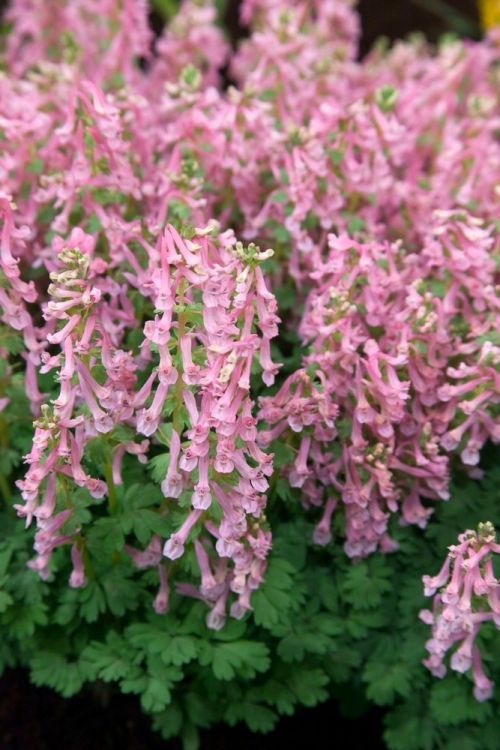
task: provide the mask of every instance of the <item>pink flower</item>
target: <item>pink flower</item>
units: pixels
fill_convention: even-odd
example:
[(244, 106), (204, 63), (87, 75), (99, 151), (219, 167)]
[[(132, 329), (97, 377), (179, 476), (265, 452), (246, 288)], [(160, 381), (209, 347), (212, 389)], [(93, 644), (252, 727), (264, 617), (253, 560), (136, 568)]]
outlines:
[(80, 551), (76, 543), (73, 543), (71, 550), (71, 557), (73, 565), (73, 569), (69, 581), (69, 585), (73, 588), (80, 588), (86, 585), (87, 580), (85, 574), (82, 556)]
[(157, 614), (165, 614), (168, 610), (169, 592), (168, 575), (164, 565), (158, 565), (158, 570), (160, 581), (160, 588), (154, 600), (153, 607)]
[(171, 560), (175, 560), (183, 554), (184, 550), (184, 546), (191, 530), (200, 517), (201, 511), (197, 509), (193, 509), (189, 514), (178, 532), (174, 533), (166, 543), (164, 547), (163, 554)]
[(491, 555), (500, 553), (500, 546), (495, 541), (495, 531), (491, 523), (481, 523), (477, 532), (468, 530), (459, 536), (459, 544), (450, 547), (448, 556), (439, 574), (432, 578), (424, 575), (425, 596), (434, 596), (433, 611), (423, 610), (420, 614), (421, 619), (432, 628), (433, 636), (426, 646), (430, 657), (423, 662), (435, 676), (442, 677), (446, 670), (443, 660), (447, 652), (458, 643), (459, 645), (452, 654), (450, 664), (452, 670), (462, 673), (468, 672), (472, 666), (474, 685), (474, 696), (480, 701), (490, 699), (494, 685), (485, 675), (482, 667), (480, 651), (475, 642), (482, 623), (490, 621), (500, 628), (500, 622), (496, 617), (496, 603), (500, 583), (492, 574)]

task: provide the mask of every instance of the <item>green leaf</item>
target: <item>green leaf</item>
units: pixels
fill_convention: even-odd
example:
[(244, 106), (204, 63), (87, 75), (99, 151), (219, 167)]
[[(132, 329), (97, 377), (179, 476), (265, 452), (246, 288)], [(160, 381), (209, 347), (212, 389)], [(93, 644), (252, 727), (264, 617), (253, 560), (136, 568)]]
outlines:
[[(282, 468), (283, 466), (287, 466), (293, 463), (297, 452), (290, 446), (282, 441), (273, 441), (270, 447), (270, 451), (274, 454), (274, 465), (276, 469)], [(286, 480), (279, 478), (277, 484)]]
[(171, 693), (174, 683), (182, 678), (183, 673), (175, 667), (166, 667), (157, 661), (148, 660), (147, 670), (137, 667), (133, 670), (127, 678), (121, 681), (120, 686), (123, 692), (140, 694), (142, 708), (148, 712), (154, 713), (163, 711), (171, 700)]
[(266, 682), (263, 686), (254, 689), (260, 699), (273, 706), (281, 714), (292, 715), (297, 701), (297, 697), (285, 680), (280, 677), (272, 678)]
[(406, 663), (402, 662), (398, 662), (388, 663), (379, 659), (375, 659), (366, 666), (363, 676), (364, 680), (368, 683), (367, 692), (368, 698), (378, 705), (388, 704), (392, 703), (396, 695), (408, 696), (412, 688), (412, 672)]
[(0, 590), (0, 614), (6, 611), (10, 605), (14, 604), (14, 599), (8, 592)]
[(477, 702), (473, 696), (471, 682), (466, 676), (455, 673), (449, 675), (443, 679), (434, 683), (431, 690), (429, 705), (431, 714), (438, 724), (449, 726), (457, 726), (469, 720), (480, 722), (491, 716), (493, 711), (491, 702)]
[(429, 717), (420, 713), (418, 705), (412, 701), (390, 713), (386, 721), (387, 728), (383, 735), (389, 750), (434, 750), (437, 746), (435, 742), (437, 738), (437, 728)]
[(153, 728), (160, 733), (163, 739), (167, 740), (177, 736), (181, 733), (184, 721), (183, 713), (181, 708), (177, 703), (173, 703), (164, 711), (155, 713), (153, 716)]
[(276, 99), (276, 92), (275, 90), (270, 88), (271, 89), (265, 89), (260, 92), (259, 97), (262, 101), (272, 101)]
[(479, 729), (480, 737), (482, 743), (481, 750), (498, 750), (498, 738), (500, 735), (500, 717), (496, 716), (491, 719), (485, 724), (481, 725)]
[(126, 491), (122, 502), (123, 510), (119, 518), (120, 526), (125, 534), (133, 532), (142, 546), (146, 546), (150, 541), (152, 533), (158, 533), (166, 537), (170, 532), (170, 521), (159, 514), (156, 510), (152, 510), (151, 506), (155, 508), (161, 503), (163, 496), (159, 488), (153, 484), (147, 484), (143, 486), (135, 484)]
[(129, 674), (133, 665), (130, 649), (127, 645), (126, 641), (113, 631), (107, 634), (105, 643), (95, 641), (90, 643), (84, 650), (81, 658), (82, 668), (88, 679), (94, 680), (98, 678), (106, 682), (115, 681), (127, 677)]
[(338, 149), (328, 149), (328, 155), (333, 166), (337, 166), (340, 165), (344, 157), (344, 152)]
[(86, 587), (80, 591), (81, 597), (80, 610), (81, 614), (86, 621), (90, 623), (97, 621), (99, 615), (106, 610), (106, 600), (102, 589), (96, 581), (90, 580)]
[(191, 661), (196, 658), (198, 652), (196, 639), (189, 636), (175, 636), (169, 640), (161, 654), (161, 659), (163, 663), (167, 665), (171, 664), (176, 666), (180, 666)]
[(287, 618), (289, 609), (293, 606), (294, 569), (287, 561), (277, 558), (271, 558), (263, 585), (253, 594), (252, 600), (255, 622), (265, 628), (270, 629)]
[(320, 669), (307, 669), (294, 669), (290, 676), (288, 684), (300, 703), (308, 707), (312, 707), (328, 698), (328, 692), (325, 688), (329, 681), (327, 675)]
[(128, 197), (125, 193), (117, 190), (104, 187), (94, 187), (91, 191), (94, 199), (101, 205), (106, 206), (116, 204), (122, 204), (127, 203)]
[(269, 650), (265, 644), (258, 642), (242, 640), (226, 643), (214, 644), (211, 659), (212, 670), (216, 678), (220, 680), (232, 680), (238, 672), (242, 672), (245, 677), (255, 677), (257, 672), (265, 672), (270, 666)]
[(152, 712), (162, 711), (171, 701), (171, 689), (173, 685), (173, 680), (170, 682), (164, 680), (162, 676), (158, 677), (150, 676), (147, 680), (145, 689), (141, 696), (141, 705), (145, 711)]
[(272, 195), (272, 199), (274, 202), (281, 203), (285, 203), (289, 200), (289, 196), (287, 192), (283, 190), (276, 190)]
[(131, 577), (131, 572), (125, 569), (121, 566), (116, 566), (101, 576), (101, 582), (105, 597), (107, 607), (114, 616), (121, 617), (129, 610), (134, 611), (139, 605), (139, 600), (142, 590), (140, 584)]
[(157, 456), (156, 456), (149, 460), (148, 465), (148, 469), (153, 480), (155, 482), (159, 484), (162, 482), (165, 477), (168, 468), (169, 462), (169, 454), (170, 453), (166, 452)]
[(85, 231), (91, 234), (99, 232), (102, 228), (102, 224), (96, 214), (92, 214), (88, 219), (85, 226)]
[(276, 725), (278, 718), (275, 712), (260, 703), (248, 700), (241, 700), (243, 701), (234, 702), (227, 710), (224, 717), (229, 724), (233, 725), (240, 721), (244, 721), (252, 732), (260, 732), (265, 733), (271, 731)]
[[(139, 648), (152, 655), (157, 655), (165, 665), (171, 665), (180, 666), (191, 661), (197, 657), (199, 639), (193, 636), (180, 634), (172, 635), (169, 628), (146, 623), (136, 623), (127, 628), (126, 633), (127, 640), (135, 647)], [(170, 624), (168, 620), (165, 620), (165, 625)]]
[(4, 627), (8, 626), (9, 631), (13, 632), (19, 640), (33, 636), (37, 626), (46, 626), (49, 620), (47, 614), (48, 606), (44, 601), (35, 601), (30, 604), (25, 606), (20, 605), (8, 608), (5, 613), (5, 620)]
[(207, 630), (211, 640), (230, 642), (229, 641), (241, 640), (247, 629), (247, 625), (245, 620), (240, 620), (230, 619), (221, 630), (217, 631)]
[(352, 419), (339, 419), (336, 423), (336, 427), (340, 437), (343, 440), (347, 440), (351, 436), (352, 432)]
[[(279, 224), (274, 226), (272, 233), (274, 240), (280, 244), (286, 245), (290, 242), (291, 238), (290, 232), (288, 230), (285, 226)], [(296, 296), (294, 298), (296, 301)], [(283, 296), (280, 298), (283, 299)]]
[(341, 623), (330, 615), (324, 614), (319, 614), (309, 619), (290, 626), (290, 632), (279, 642), (277, 652), (280, 657), (286, 662), (303, 661), (306, 653), (311, 653), (320, 655), (330, 653), (336, 650), (337, 645), (333, 637), (341, 633), (343, 629)]
[(33, 174), (42, 174), (44, 167), (44, 163), (42, 159), (35, 157), (27, 165), (27, 171)]
[(500, 331), (496, 330), (491, 330), (491, 331), (476, 338), (476, 342), (480, 345), (490, 342), (496, 346), (500, 346)]
[(196, 727), (191, 724), (187, 724), (182, 731), (181, 738), (183, 750), (198, 750), (200, 746), (200, 738), (199, 733)]
[(388, 578), (391, 574), (391, 570), (386, 563), (378, 561), (378, 557), (368, 562), (361, 562), (353, 565), (348, 569), (341, 586), (344, 597), (348, 603), (359, 609), (369, 609), (377, 607), (381, 602), (383, 594), (391, 590), (392, 585)]
[(440, 279), (430, 279), (429, 286), (432, 294), (437, 297), (441, 299), (445, 297), (447, 291), (448, 285), (444, 280)]
[(295, 501), (293, 490), (286, 479), (279, 477), (276, 481), (274, 488), (276, 495), (286, 503), (291, 504)]
[(174, 16), (177, 11), (179, 5), (178, 0), (152, 0), (152, 4), (155, 9), (163, 18), (166, 22)]
[(9, 354), (15, 355), (20, 353), (24, 348), (24, 343), (23, 338), (17, 331), (9, 329), (3, 326), (0, 326), (0, 346)]
[(482, 739), (482, 731), (479, 737), (468, 730), (465, 734), (462, 730), (448, 730), (446, 744), (443, 745), (443, 750), (485, 750), (485, 749)]
[(125, 542), (124, 535), (120, 524), (116, 518), (108, 517), (95, 520), (92, 525), (87, 534), (87, 546), (90, 552), (97, 557), (110, 557), (113, 552), (121, 550)]
[(350, 235), (351, 235), (364, 230), (366, 228), (366, 224), (365, 220), (360, 217), (356, 216), (350, 216), (348, 220), (347, 228)]
[(54, 689), (64, 697), (69, 697), (77, 693), (83, 685), (84, 679), (79, 666), (77, 663), (67, 661), (63, 655), (47, 651), (38, 651), (31, 660), (30, 665), (30, 676), (33, 683), (38, 686), (47, 686)]
[(362, 656), (357, 648), (350, 647), (343, 643), (341, 647), (328, 659), (322, 661), (322, 666), (332, 681), (339, 683), (347, 682), (352, 677), (353, 673), (357, 675), (359, 672), (359, 666), (362, 660)]

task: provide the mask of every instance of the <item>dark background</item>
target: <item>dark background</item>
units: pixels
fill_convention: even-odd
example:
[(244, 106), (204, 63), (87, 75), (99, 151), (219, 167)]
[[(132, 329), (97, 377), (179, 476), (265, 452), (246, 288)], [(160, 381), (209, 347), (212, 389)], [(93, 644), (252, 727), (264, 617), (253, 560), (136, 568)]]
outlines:
[[(433, 41), (446, 32), (453, 31), (459, 34), (476, 37), (480, 32), (476, 0), (358, 0), (358, 9), (361, 15), (362, 36), (361, 43), (361, 55), (365, 54), (371, 47), (374, 41), (381, 36), (385, 36), (391, 40), (401, 38), (412, 32), (422, 31)], [(234, 41), (245, 35), (245, 31), (239, 26), (238, 17), (239, 0), (228, 0), (225, 23)]]
[[(165, 741), (151, 730), (148, 718), (141, 713), (137, 700), (130, 696), (114, 695), (106, 707), (97, 701), (91, 688), (66, 701), (47, 688), (35, 688), (31, 686), (27, 675), (20, 671), (9, 671), (0, 682), (0, 750), (182, 750), (180, 741)], [(340, 747), (345, 750), (384, 750), (382, 735), (382, 712), (373, 708), (357, 719), (349, 719), (339, 713), (336, 703), (330, 702), (312, 709), (302, 709), (292, 717), (282, 719), (276, 730), (268, 735), (253, 734), (241, 725), (234, 729), (221, 724), (201, 734), (201, 750), (286, 750)]]
[[(423, 31), (430, 40), (435, 41), (444, 33), (452, 31), (462, 36), (479, 37), (480, 30), (476, 0), (358, 0), (358, 9), (361, 15), (362, 34), (360, 51), (362, 56), (369, 51), (374, 41), (382, 35), (393, 41), (415, 31)], [(247, 35), (247, 30), (239, 26), (239, 0), (228, 0), (224, 23), (233, 43)], [(151, 14), (151, 24), (156, 33), (160, 34), (163, 27), (163, 19), (159, 13), (153, 10)], [(5, 0), (0, 0), (0, 5), (6, 5)]]
[(359, 9), (361, 14), (363, 34), (361, 44), (361, 50), (363, 54), (367, 52), (378, 37), (385, 36), (392, 40), (400, 38), (414, 31), (423, 31), (433, 42), (441, 35), (451, 30), (461, 35), (477, 36), (480, 32), (476, 0), (452, 0), (445, 2), (438, 0), (360, 0)]
[[(75, 698), (64, 700), (51, 690), (31, 686), (27, 675), (20, 670), (7, 672), (0, 681), (0, 750), (150, 750), (181, 750), (178, 741), (165, 742), (150, 729), (148, 718), (142, 715), (137, 700), (130, 696), (114, 695), (105, 707), (98, 701), (92, 689), (87, 689)], [(341, 745), (344, 750), (382, 750), (384, 745), (381, 739), (383, 730), (382, 711), (373, 707), (361, 717), (348, 718), (340, 713), (336, 703), (331, 702), (313, 709), (302, 709), (294, 717), (282, 719), (277, 729), (270, 735), (254, 735), (244, 728), (215, 727), (202, 735), (201, 750), (282, 750), (305, 746), (313, 749), (324, 744), (325, 735), (329, 746)], [(394, 40), (416, 31), (422, 31), (433, 41), (447, 31), (476, 37), (480, 34), (475, 0), (360, 0), (359, 7), (362, 23), (361, 55), (365, 54), (378, 37), (384, 36)], [(245, 30), (238, 25), (238, 0), (229, 0), (225, 21), (233, 42), (245, 36)], [(154, 11), (151, 15), (152, 26), (159, 33), (164, 22)], [(0, 0), (0, 14), (6, 6), (5, 0)]]

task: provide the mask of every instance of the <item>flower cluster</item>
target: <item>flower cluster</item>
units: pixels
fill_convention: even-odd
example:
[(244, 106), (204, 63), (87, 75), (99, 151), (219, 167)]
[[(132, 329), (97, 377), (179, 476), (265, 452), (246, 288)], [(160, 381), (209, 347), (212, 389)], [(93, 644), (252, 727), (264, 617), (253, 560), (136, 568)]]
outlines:
[[(205, 179), (192, 150), (179, 148), (177, 127), (192, 127), (192, 105), (201, 82), (194, 67), (173, 75), (179, 83), (164, 90), (159, 107), (148, 113), (148, 82), (135, 63), (147, 40), (145, 8), (133, 3), (141, 24), (115, 16), (128, 8), (111, 2), (100, 29), (111, 44), (85, 45), (83, 36), (73, 40), (66, 51), (52, 45), (47, 24), (39, 23), (44, 3), (19, 4), (10, 9), (15, 30), (10, 38), (11, 75), (4, 77), (1, 120), (7, 142), (0, 155), (0, 167), (10, 193), (1, 194), (2, 227), (0, 304), (3, 322), (23, 336), (26, 390), (36, 422), (33, 444), (25, 459), (29, 470), (17, 483), (24, 501), (15, 506), (28, 523), (36, 519), (35, 556), (29, 565), (48, 578), (54, 549), (71, 544), (71, 587), (86, 585), (88, 517), (82, 517), (72, 499), (76, 489), (84, 490), (95, 502), (96, 519), (101, 516), (100, 500), (106, 496), (112, 517), (119, 502), (124, 457), (163, 467), (162, 495), (155, 512), (171, 531), (163, 543), (155, 532), (143, 551), (128, 543), (124, 549), (138, 567), (158, 567), (160, 585), (155, 610), (167, 611), (171, 562), (182, 557), (187, 541), (196, 554), (199, 582), (179, 583), (176, 589), (210, 604), (209, 626), (222, 627), (232, 593), (231, 615), (241, 618), (250, 607), (250, 596), (263, 579), (271, 537), (264, 513), (272, 457), (259, 449), (249, 379), (259, 361), (267, 384), (272, 384), (278, 368), (270, 357), (270, 341), (277, 333), (277, 305), (259, 266), (273, 254), (238, 242), (233, 232), (213, 220), (202, 190)], [(84, 33), (76, 17), (98, 19), (87, 3), (58, 6), (54, 31), (73, 26)], [(98, 471), (89, 456), (97, 443), (104, 458)], [(180, 17), (166, 36), (183, 36)], [(162, 78), (160, 54), (150, 75)], [(40, 392), (40, 378), (53, 385), (47, 393)], [(214, 14), (208, 10), (199, 22), (207, 24)], [(164, 139), (162, 125), (173, 131)], [(79, 55), (66, 55), (75, 45)], [(117, 70), (123, 78), (112, 83)]]
[[(202, 576), (200, 592), (193, 585), (179, 589), (200, 596), (215, 605), (209, 621), (214, 628), (223, 625), (227, 597), (231, 590), (239, 595), (230, 612), (240, 618), (249, 607), (250, 592), (261, 582), (271, 534), (261, 525), (269, 476), (272, 472), (272, 457), (262, 452), (256, 443), (257, 430), (249, 395), (251, 367), (255, 356), (259, 357), (267, 383), (272, 383), (276, 369), (270, 358), (269, 341), (277, 332), (276, 304), (257, 265), (271, 254), (251, 245), (246, 248), (228, 231), (220, 235), (214, 223), (205, 228), (194, 229), (190, 239), (182, 239), (171, 224), (161, 233), (155, 248), (135, 233), (149, 261), (143, 269), (137, 262), (135, 275), (123, 270), (123, 278), (140, 293), (143, 305), (149, 298), (155, 316), (144, 323), (144, 336), (136, 355), (119, 347), (125, 330), (137, 324), (133, 307), (127, 297), (127, 287), (109, 276), (107, 263), (95, 253), (95, 238), (75, 227), (66, 241), (57, 236), (52, 243), (54, 261), (44, 317), (57, 330), (47, 334), (47, 342), (61, 351), (57, 354), (41, 353), (42, 374), (55, 370), (60, 389), (57, 397), (41, 407), (31, 452), (24, 459), (30, 464), (25, 478), (17, 482), (25, 503), (17, 509), (29, 522), (34, 515), (40, 528), (35, 537), (36, 559), (30, 564), (46, 578), (53, 548), (71, 542), (74, 567), (70, 585), (84, 585), (80, 557), (86, 541), (77, 527), (72, 534), (58, 534), (71, 517), (72, 509), (58, 510), (57, 491), (71, 484), (86, 488), (93, 498), (113, 497), (113, 485), (122, 483), (120, 467), (125, 452), (146, 461), (150, 440), (165, 427), (168, 433), (168, 467), (161, 485), (165, 500), (161, 512), (168, 512), (168, 502), (183, 497), (186, 514), (181, 526), (167, 541), (162, 554), (173, 561), (182, 555), (187, 538), (196, 524), (205, 531), (205, 541), (198, 540), (196, 548)], [(111, 475), (104, 480), (87, 475), (82, 465), (87, 444), (100, 434), (109, 436)], [(131, 428), (131, 439), (117, 443), (112, 434), (118, 424)], [(209, 547), (213, 538), (217, 561), (215, 574), (210, 573)], [(161, 550), (151, 558), (163, 571)], [(133, 440), (136, 433), (147, 437), (139, 442)], [(137, 374), (148, 374), (140, 386)], [(255, 317), (260, 334), (254, 331)]]
[(479, 450), (487, 439), (500, 440), (498, 418), (500, 349), (493, 344), (500, 321), (500, 311), (490, 231), (483, 228), (482, 222), (464, 213), (439, 212), (419, 253), (408, 251), (402, 243), (359, 243), (344, 235), (329, 235), (329, 256), (310, 276), (313, 287), (307, 298), (299, 333), (309, 346), (302, 368), (288, 377), (275, 396), (261, 398), (261, 417), (273, 427), (262, 435), (263, 441), (286, 440), (297, 453), (287, 473), (291, 486), (300, 487), (305, 505), (324, 505), (324, 514), (315, 531), (315, 542), (325, 545), (330, 539), (330, 517), (340, 498), (345, 512), (346, 552), (352, 557), (364, 556), (379, 547), (386, 552), (395, 546), (387, 534), (389, 514), (400, 510), (402, 522), (424, 526), (432, 510), (421, 503), (422, 499), (447, 500), (451, 456), (456, 455), (472, 475), (478, 476)]
[[(188, 585), (178, 586), (179, 590), (206, 599), (215, 605), (209, 621), (214, 628), (223, 625), (227, 597), (231, 590), (239, 596), (231, 608), (231, 615), (241, 617), (249, 607), (250, 594), (262, 580), (270, 539), (263, 514), (273, 457), (258, 448), (256, 423), (249, 394), (252, 363), (258, 356), (267, 383), (273, 383), (277, 368), (270, 359), (270, 340), (277, 332), (276, 302), (268, 289), (258, 264), (271, 255), (272, 251), (261, 252), (255, 245), (242, 246), (230, 230), (218, 235), (214, 223), (205, 228), (195, 229), (192, 239), (183, 240), (172, 226), (168, 226), (148, 267), (134, 282), (144, 297), (151, 296), (156, 315), (145, 324), (141, 355), (146, 360), (153, 359), (156, 366), (135, 397), (137, 431), (149, 437), (159, 429), (162, 413), (172, 414), (168, 468), (161, 486), (165, 498), (180, 499), (186, 492), (191, 508), (182, 525), (167, 541), (163, 553), (171, 561), (179, 558), (193, 526), (201, 522), (207, 533), (206, 545), (213, 538), (219, 560), (213, 575), (205, 546), (198, 538), (195, 548), (202, 577), (200, 592)], [(175, 315), (177, 319), (173, 338), (172, 321)], [(229, 567), (228, 560), (234, 560), (234, 570)], [(254, 331), (255, 319), (259, 333)]]
[(384, 241), (402, 239), (416, 249), (423, 243), (433, 210), (467, 209), (491, 222), (496, 216), (500, 154), (494, 133), (498, 123), (495, 113), (497, 79), (498, 37), (492, 32), (490, 39), (478, 45), (459, 41), (443, 43), (436, 53), (421, 39), (397, 44), (389, 51), (377, 47), (361, 63), (355, 60), (359, 22), (350, 2), (335, 0), (286, 3), (263, 0), (242, 3), (243, 17), (253, 21), (255, 32), (242, 44), (230, 67), (240, 87), (227, 93), (238, 123), (223, 156), (243, 216), (245, 237), (271, 237), (281, 256), (288, 258), (290, 274), (307, 286), (307, 270), (314, 269), (328, 251), (328, 233), (348, 233), (358, 239)]
[[(326, 545), (337, 505), (344, 509), (347, 554), (357, 557), (396, 546), (388, 532), (389, 515), (398, 512), (403, 523), (425, 524), (432, 509), (421, 501), (447, 499), (450, 471), (456, 463), (479, 477), (479, 452), (486, 440), (499, 441), (498, 252), (495, 230), (500, 155), (496, 109), (498, 35), (493, 32), (483, 42), (446, 42), (435, 51), (419, 38), (357, 59), (358, 19), (350, 0), (243, 0), (240, 15), (251, 31), (233, 54), (217, 23), (216, 5), (208, 0), (185, 0), (165, 31), (154, 41), (145, 0), (12, 0), (0, 85), (1, 326), (17, 338), (10, 352), (0, 346), (10, 368), (22, 370), (35, 426), (32, 446), (24, 456), (28, 471), (16, 482), (22, 496), (17, 513), (37, 524), (33, 567), (46, 578), (54, 568), (54, 549), (71, 545), (71, 586), (84, 586), (91, 569), (88, 535), (104, 517), (115, 518), (131, 468), (144, 463), (161, 489), (145, 535), (127, 539), (120, 554), (140, 568), (157, 568), (160, 585), (154, 608), (166, 611), (173, 577), (178, 591), (210, 604), (209, 624), (220, 628), (227, 610), (241, 618), (250, 607), (251, 593), (263, 579), (271, 538), (265, 511), (273, 455), (263, 449), (275, 439), (287, 443), (295, 459), (282, 470), (305, 504), (323, 509), (314, 540)], [(281, 317), (284, 337), (298, 330), (306, 352), (300, 367), (260, 400), (264, 430), (257, 430), (252, 376), (260, 370), (269, 389), (279, 371), (270, 354)], [(0, 392), (0, 406), (7, 409), (9, 397)]]
[(472, 669), (475, 698), (480, 701), (488, 700), (492, 695), (493, 685), (484, 672), (479, 648), (475, 642), (482, 625), (491, 621), (500, 630), (500, 583), (494, 575), (492, 555), (500, 553), (500, 545), (496, 543), (495, 528), (489, 522), (480, 524), (477, 531), (467, 530), (459, 536), (459, 543), (449, 547), (449, 553), (442, 568), (436, 576), (423, 576), (425, 595), (434, 597), (432, 610), (422, 610), (420, 616), (424, 623), (432, 626), (432, 638), (425, 644), (429, 655), (424, 663), (434, 676), (442, 678), (447, 671), (443, 660), (449, 650), (458, 644), (450, 659), (451, 669), (462, 674)]

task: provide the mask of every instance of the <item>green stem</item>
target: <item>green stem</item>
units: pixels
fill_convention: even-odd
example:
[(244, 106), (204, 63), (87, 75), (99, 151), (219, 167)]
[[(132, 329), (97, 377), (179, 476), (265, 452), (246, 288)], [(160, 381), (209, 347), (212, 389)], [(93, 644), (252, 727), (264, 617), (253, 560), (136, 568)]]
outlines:
[[(178, 314), (178, 375), (174, 392), (175, 406), (173, 412), (173, 428), (180, 436), (182, 429), (180, 417), (183, 403), (183, 394), (184, 386), (182, 378), (183, 371), (182, 368), (182, 358), (180, 348), (180, 339), (184, 336), (186, 327), (186, 315), (181, 310)], [(184, 305), (184, 280), (181, 280), (179, 287), (179, 305)]]
[(419, 6), (444, 21), (451, 29), (460, 34), (468, 34), (477, 35), (479, 32), (479, 27), (474, 19), (453, 7), (453, 5), (445, 0), (412, 0), (413, 4)]
[(116, 512), (118, 505), (118, 500), (115, 486), (112, 475), (112, 470), (111, 463), (112, 462), (108, 461), (105, 466), (105, 477), (107, 485), (108, 491), (108, 507), (111, 514), (113, 514)]
[(3, 499), (10, 503), (12, 500), (12, 494), (10, 486), (5, 476), (0, 473), (0, 490)]
[(64, 474), (61, 473), (57, 475), (57, 480), (60, 484), (64, 497), (65, 502), (67, 508), (73, 508), (71, 491), (72, 487), (68, 479)]
[[(7, 449), (9, 444), (8, 437), (8, 427), (6, 419), (2, 416), (0, 416), (0, 449)], [(0, 472), (0, 491), (4, 500), (10, 503), (12, 499), (12, 493), (10, 485), (6, 477)]]

